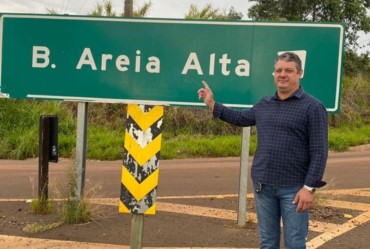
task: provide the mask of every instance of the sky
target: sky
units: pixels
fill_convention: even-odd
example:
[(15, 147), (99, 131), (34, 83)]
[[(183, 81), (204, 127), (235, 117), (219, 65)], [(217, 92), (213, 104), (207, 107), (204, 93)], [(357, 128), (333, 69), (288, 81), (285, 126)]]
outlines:
[[(0, 0), (0, 12), (23, 13), (34, 13), (43, 14), (47, 13), (46, 8), (56, 10), (59, 14), (81, 15), (85, 15), (92, 11), (96, 7), (97, 3), (102, 3), (106, 0)], [(254, 3), (251, 3), (247, 0), (152, 0), (152, 7), (149, 12), (147, 17), (158, 18), (183, 18), (188, 10), (191, 4), (194, 3), (200, 8), (204, 7), (207, 3), (211, 3), (213, 7), (222, 10), (228, 10), (233, 6), (237, 12), (242, 12), (244, 20), (248, 20), (247, 13), (248, 8)], [(123, 9), (124, 0), (111, 0), (115, 11), (120, 13)], [(142, 6), (149, 0), (134, 0), (134, 8)]]
[[(75, 15), (86, 15), (94, 9), (98, 3), (102, 3), (106, 0), (0, 0), (0, 12), (17, 13), (34, 13), (43, 14), (47, 13), (47, 9), (52, 9), (57, 11), (57, 13)], [(209, 3), (215, 8), (228, 11), (232, 6), (237, 11), (243, 13), (243, 20), (248, 20), (247, 12), (249, 7), (253, 5), (249, 0), (152, 0), (152, 8), (150, 9), (147, 17), (154, 18), (184, 18), (192, 3), (196, 4), (200, 9)], [(363, 53), (370, 50), (368, 43), (370, 40), (370, 34), (365, 35), (360, 32), (358, 41), (361, 45), (365, 45), (365, 48), (358, 49), (357, 53)], [(112, 0), (114, 11), (122, 13), (124, 0)], [(134, 0), (134, 8), (139, 7), (150, 0)]]

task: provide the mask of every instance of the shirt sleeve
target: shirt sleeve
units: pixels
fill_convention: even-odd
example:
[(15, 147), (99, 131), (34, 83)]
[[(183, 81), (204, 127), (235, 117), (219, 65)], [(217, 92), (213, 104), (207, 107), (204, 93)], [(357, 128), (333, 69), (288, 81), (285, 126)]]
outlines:
[(326, 166), (328, 154), (328, 122), (327, 113), (324, 107), (320, 104), (314, 108), (310, 111), (309, 116), (309, 123), (308, 127), (309, 137), (309, 144), (310, 162), (307, 175), (304, 184), (311, 187), (323, 187), (326, 183), (322, 179)]
[(245, 110), (233, 109), (227, 107), (219, 103), (215, 103), (213, 114), (214, 118), (220, 119), (231, 124), (238, 126), (244, 127), (248, 126), (252, 126), (256, 124), (256, 111), (254, 107), (250, 109)]

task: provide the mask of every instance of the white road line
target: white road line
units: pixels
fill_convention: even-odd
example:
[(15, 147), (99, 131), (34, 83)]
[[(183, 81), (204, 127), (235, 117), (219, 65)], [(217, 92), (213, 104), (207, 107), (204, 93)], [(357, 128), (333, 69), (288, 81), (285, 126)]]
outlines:
[(361, 214), (345, 223), (339, 226), (338, 228), (333, 231), (326, 232), (312, 239), (308, 242), (307, 243), (307, 249), (315, 249), (329, 241), (349, 231), (370, 220), (370, 212), (366, 212), (366, 213)]

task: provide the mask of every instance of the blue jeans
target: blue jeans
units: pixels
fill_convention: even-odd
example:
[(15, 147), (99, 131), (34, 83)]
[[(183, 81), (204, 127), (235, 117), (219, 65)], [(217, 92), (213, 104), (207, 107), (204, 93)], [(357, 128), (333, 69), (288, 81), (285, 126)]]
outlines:
[(280, 249), (281, 218), (283, 222), (285, 249), (306, 249), (306, 239), (308, 232), (309, 211), (298, 213), (296, 210), (297, 205), (292, 203), (296, 195), (303, 186), (287, 187), (276, 187), (262, 184), (262, 188), (258, 192), (258, 185), (254, 182), (254, 192), (260, 238), (260, 249)]

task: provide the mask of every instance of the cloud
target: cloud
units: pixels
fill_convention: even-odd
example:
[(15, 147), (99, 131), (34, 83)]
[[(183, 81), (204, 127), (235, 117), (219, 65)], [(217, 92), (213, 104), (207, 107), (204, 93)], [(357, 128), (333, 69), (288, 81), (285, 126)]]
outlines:
[[(46, 14), (48, 9), (52, 9), (61, 14), (69, 14), (86, 15), (94, 9), (97, 3), (103, 3), (105, 0), (56, 0), (52, 1), (48, 0), (1, 0), (0, 8), (0, 12), (25, 13), (31, 13)], [(246, 12), (250, 4), (248, 1), (232, 0), (227, 1), (221, 0), (183, 0), (179, 1), (167, 0), (152, 0), (153, 5), (149, 12), (149, 17), (166, 18), (184, 18), (185, 15), (192, 3), (197, 4), (198, 7), (201, 8), (210, 2), (214, 8), (224, 9), (228, 10), (232, 5), (238, 11), (242, 12), (246, 19)], [(113, 7), (116, 12), (121, 13), (123, 10), (124, 4), (124, 0), (112, 0)], [(135, 7), (139, 7), (150, 0), (138, 0), (134, 2)]]

